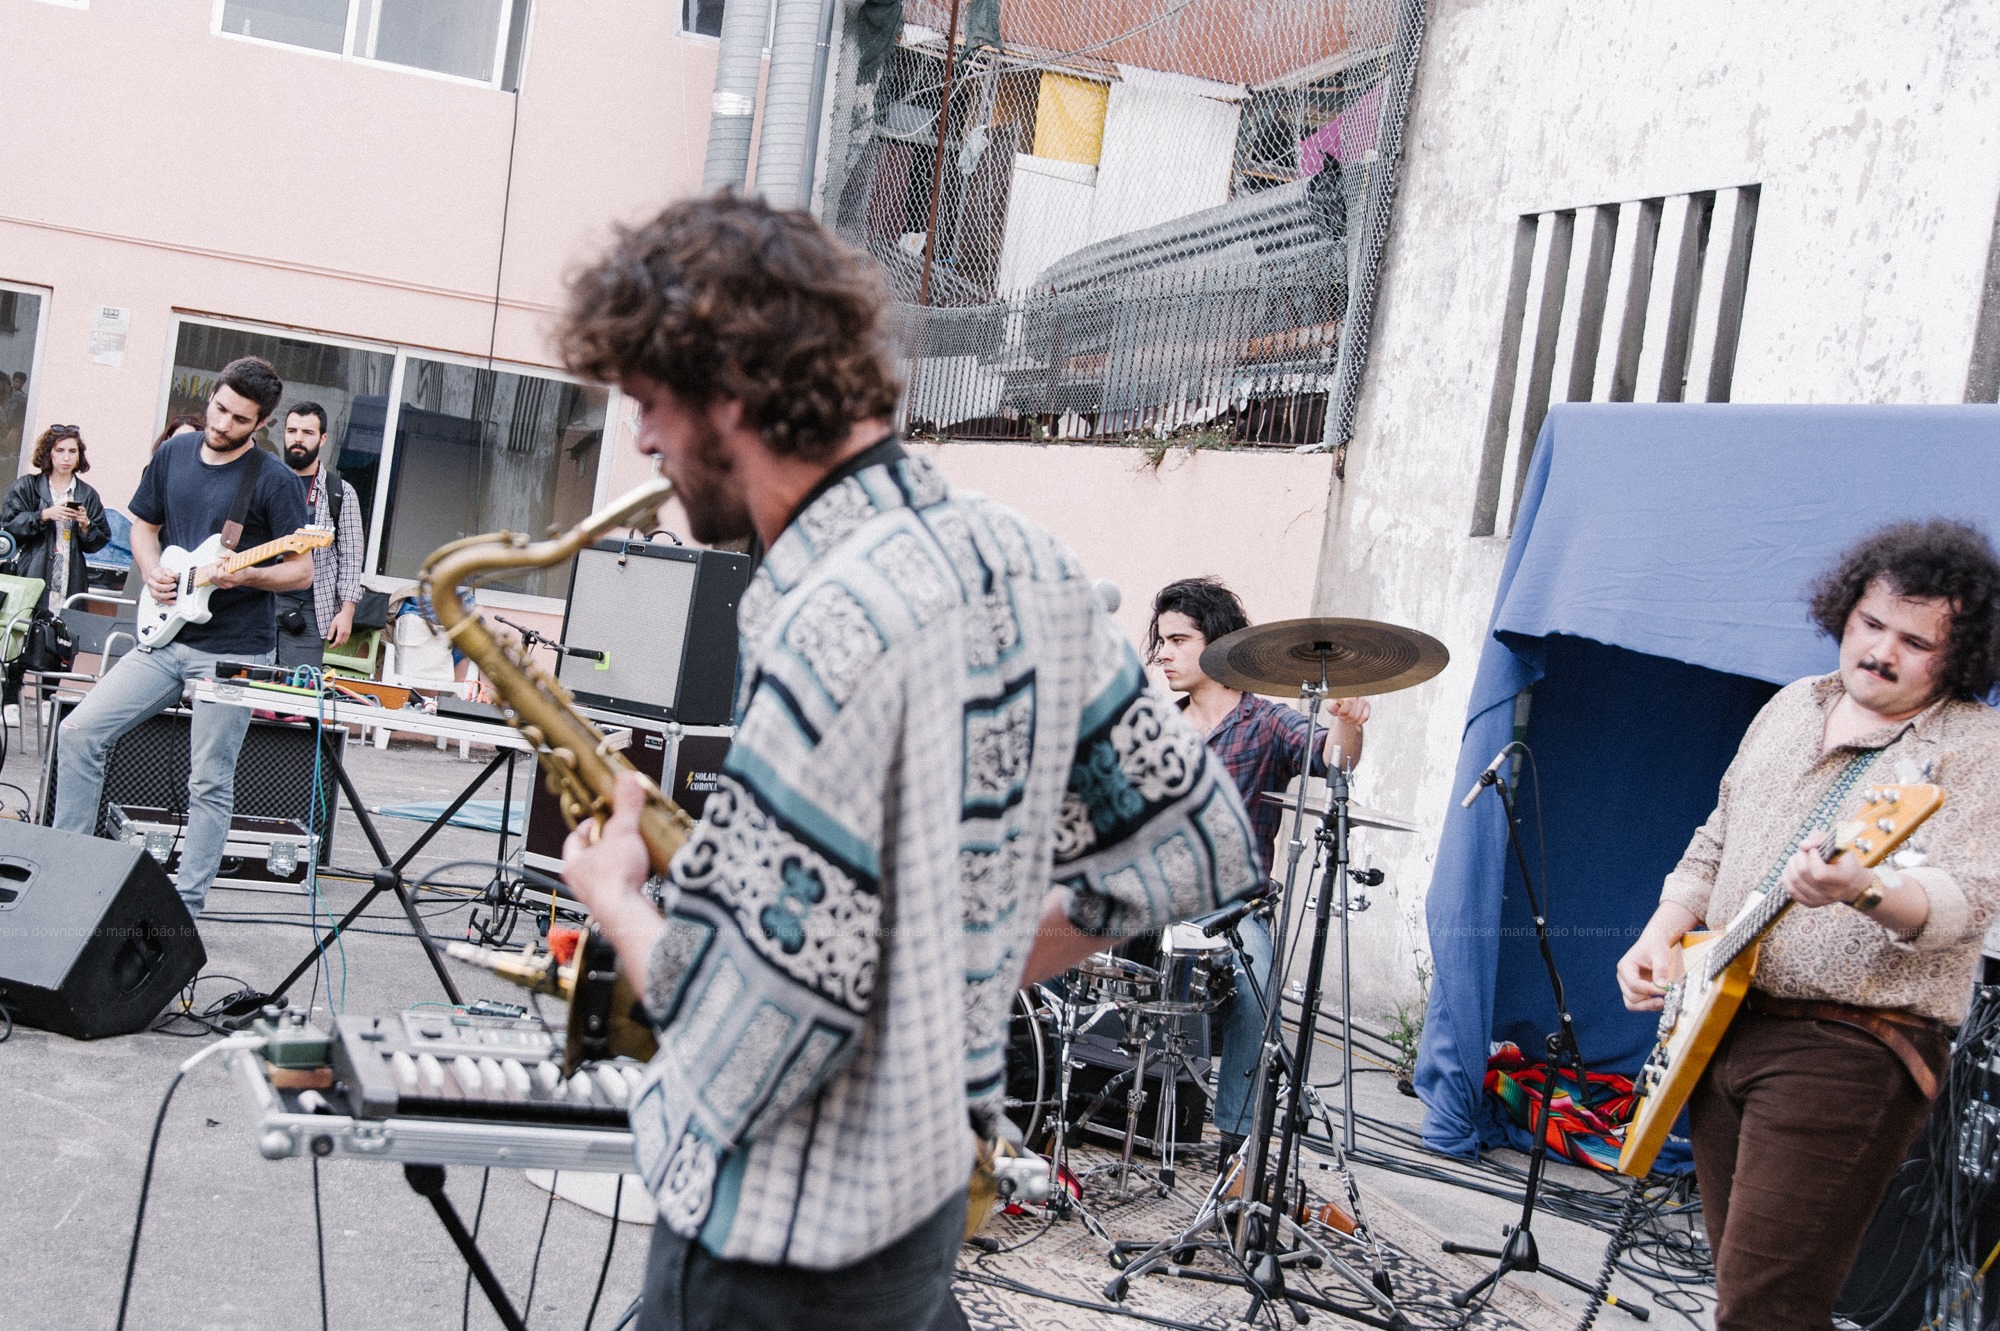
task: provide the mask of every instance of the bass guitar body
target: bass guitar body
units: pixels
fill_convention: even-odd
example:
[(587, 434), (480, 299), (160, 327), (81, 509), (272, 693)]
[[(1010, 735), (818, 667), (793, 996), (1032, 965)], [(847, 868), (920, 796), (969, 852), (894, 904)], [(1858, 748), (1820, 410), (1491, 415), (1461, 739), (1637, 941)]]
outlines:
[(1706, 978), (1706, 962), (1721, 933), (1699, 931), (1683, 938), (1683, 980), (1670, 985), (1660, 1022), (1658, 1040), (1633, 1089), (1640, 1098), (1626, 1133), (1618, 1167), (1619, 1172), (1635, 1178), (1646, 1177), (1750, 988), (1760, 950), (1755, 942), (1711, 979)]

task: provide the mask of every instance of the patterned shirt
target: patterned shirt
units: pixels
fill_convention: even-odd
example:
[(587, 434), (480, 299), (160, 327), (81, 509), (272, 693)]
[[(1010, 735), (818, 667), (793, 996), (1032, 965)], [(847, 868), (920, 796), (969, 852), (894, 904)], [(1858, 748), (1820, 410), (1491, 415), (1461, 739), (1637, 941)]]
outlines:
[(2000, 906), (2000, 716), (1979, 703), (1943, 700), (1910, 719), (1822, 753), (1827, 715), (1845, 693), (1838, 674), (1798, 681), (1778, 693), (1755, 718), (1721, 783), (1717, 805), (1664, 885), (1663, 900), (1679, 903), (1713, 927), (1724, 927), (1784, 858), (1814, 807), (1859, 751), (1876, 752), (1857, 787), (1890, 782), (1938, 784), (1946, 802), (1879, 872), (1885, 883), (1896, 885), (1899, 874), (1921, 884), (1929, 900), (1929, 918), (1914, 936), (1905, 938), (1845, 905), (1789, 909), (1765, 936), (1754, 985), (1778, 997), (1830, 1000), (1872, 1007), (1903, 1008), (1953, 1024), (1964, 1019), (1984, 932)]
[[(343, 499), (334, 545), (310, 552), (315, 566), (312, 590), (317, 627), (322, 638), (345, 602), (359, 602), (361, 594), (361, 571), (365, 553), (358, 500), (353, 486), (344, 479), (340, 481)], [(300, 478), (306, 489), (312, 524), (334, 527), (328, 487), (323, 483), (328, 471), (320, 466), (311, 478)]]
[(638, 1162), (666, 1224), (721, 1257), (821, 1269), (848, 1265), (896, 1240), (964, 1189), (972, 1165), (971, 1120), (993, 1121), (1003, 1094), (1006, 1021), (1050, 884), (1065, 888), (1077, 927), (1114, 938), (1204, 913), (1251, 890), (1260, 880), (1245, 810), (1196, 735), (1147, 684), (1132, 646), (1099, 608), (1075, 559), (1054, 540), (1003, 508), (953, 490), (928, 462), (891, 451), (812, 498), (772, 547), (741, 602), (737, 733), (697, 830), (672, 864), (664, 897), (666, 930), (651, 956), (645, 998), (661, 1031), (659, 1053), (631, 1113)]
[[(1272, 874), (1275, 845), (1286, 810), (1280, 804), (1257, 798), (1264, 791), (1282, 791), (1299, 773), (1308, 738), (1308, 719), (1295, 709), (1246, 692), (1234, 709), (1210, 732), (1206, 743), (1227, 768), (1245, 804), (1253, 829), (1256, 849), (1266, 878)], [(1327, 730), (1323, 719), (1315, 734), (1315, 752), (1312, 756), (1312, 775), (1325, 777), (1326, 769), (1323, 746)]]

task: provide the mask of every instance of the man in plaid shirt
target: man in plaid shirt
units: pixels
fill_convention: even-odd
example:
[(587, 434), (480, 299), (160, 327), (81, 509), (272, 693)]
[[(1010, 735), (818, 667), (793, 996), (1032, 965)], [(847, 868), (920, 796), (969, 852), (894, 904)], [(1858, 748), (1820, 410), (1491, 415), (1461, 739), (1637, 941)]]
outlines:
[[(1265, 791), (1282, 791), (1302, 770), (1308, 719), (1296, 709), (1226, 687), (1202, 672), (1199, 659), (1207, 645), (1250, 624), (1238, 597), (1216, 578), (1193, 578), (1172, 583), (1156, 595), (1147, 644), (1150, 659), (1161, 667), (1170, 687), (1186, 694), (1181, 711), (1227, 768), (1246, 807), (1254, 829), (1254, 842), (1266, 880), (1273, 876), (1274, 848), (1285, 811), (1282, 805), (1257, 798)], [(1223, 1142), (1223, 1160), (1240, 1148), (1251, 1126), (1255, 1088), (1253, 1082), (1273, 972), (1270, 928), (1261, 916), (1250, 916), (1237, 930), (1252, 963), (1254, 975), (1235, 971), (1235, 993), (1216, 1021), (1215, 1032), (1221, 1043), (1213, 1119)], [(1313, 775), (1323, 776), (1336, 757), (1350, 769), (1359, 760), (1370, 707), (1364, 698), (1333, 699), (1321, 719), (1326, 740), (1312, 764)]]
[[(328, 426), (327, 410), (316, 402), (298, 402), (287, 411), (284, 435), (284, 460), (306, 487), (308, 508), (313, 525), (337, 528), (333, 546), (312, 552), (314, 579), (310, 591), (279, 595), (277, 665), (322, 665), (324, 644), (342, 645), (348, 640), (361, 593), (360, 577), (364, 554), (359, 505), (354, 487), (320, 461)], [(336, 508), (332, 489), (336, 484), (341, 497)]]

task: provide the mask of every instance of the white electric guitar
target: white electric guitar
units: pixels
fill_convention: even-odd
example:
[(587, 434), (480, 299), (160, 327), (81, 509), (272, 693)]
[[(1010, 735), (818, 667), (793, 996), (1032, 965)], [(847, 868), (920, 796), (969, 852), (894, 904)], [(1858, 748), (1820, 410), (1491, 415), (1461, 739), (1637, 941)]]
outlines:
[(305, 552), (331, 545), (336, 537), (332, 528), (309, 525), (283, 537), (231, 555), (223, 551), (220, 534), (213, 535), (192, 551), (172, 545), (161, 552), (159, 566), (177, 575), (177, 591), (174, 601), (163, 603), (155, 600), (149, 585), (142, 585), (136, 615), (136, 635), (140, 646), (151, 648), (170, 642), (184, 625), (206, 623), (211, 617), (210, 600), (215, 588), (210, 579), (217, 568), (233, 574), (280, 554)]

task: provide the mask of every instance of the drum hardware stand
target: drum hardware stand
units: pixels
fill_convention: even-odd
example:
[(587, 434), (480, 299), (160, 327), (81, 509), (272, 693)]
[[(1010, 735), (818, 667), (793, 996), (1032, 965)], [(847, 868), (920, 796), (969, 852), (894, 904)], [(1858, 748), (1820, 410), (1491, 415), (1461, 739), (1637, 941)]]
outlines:
[[(1080, 1200), (1081, 1179), (1069, 1169), (1069, 1153), (1075, 1128), (1069, 1119), (1069, 1106), (1075, 1065), (1074, 1042), (1083, 1029), (1080, 1004), (1071, 984), (1065, 984), (1057, 1009), (1060, 1015), (1057, 1028), (1059, 1067), (1058, 1082), (1053, 1118), (1045, 1127), (1050, 1132), (1048, 1212), (1059, 1218), (1073, 1213), (1101, 1242), (1109, 1244), (1113, 1242), (1108, 1231)], [(1077, 1180), (1077, 1191), (1072, 1192), (1065, 1178)]]
[[(1542, 1263), (1531, 1228), (1548, 1157), (1548, 1115), (1556, 1080), (1565, 1068), (1580, 1086), (1585, 1064), (1576, 1041), (1573, 1018), (1567, 1006), (1563, 982), (1551, 946), (1546, 917), (1533, 885), (1519, 832), (1516, 803), (1497, 762), (1481, 776), (1467, 803), (1487, 786), (1497, 786), (1505, 813), (1511, 848), (1532, 915), (1538, 946), (1555, 1002), (1558, 1027), (1545, 1038), (1542, 1085), (1530, 1115), (1530, 1131), (1533, 1138), (1519, 1223), (1503, 1228), (1504, 1245), (1500, 1250), (1466, 1245), (1447, 1240), (1441, 1245), (1444, 1252), (1495, 1259), (1496, 1266), (1477, 1282), (1450, 1296), (1454, 1306), (1463, 1308), (1513, 1272), (1538, 1273), (1607, 1303), (1612, 1302), (1587, 1282)], [(1650, 1319), (1649, 1306), (1618, 1299), (1615, 1304), (1643, 1322)]]
[[(1270, 1169), (1271, 1116), (1278, 1108), (1277, 1070), (1286, 1060), (1281, 1041), (1282, 1007), (1278, 962), (1287, 955), (1289, 909), (1304, 848), (1305, 791), (1303, 782), (1294, 815), (1278, 929), (1273, 940), (1273, 970), (1257, 1073), (1258, 1093), (1249, 1146), (1251, 1155), (1250, 1185), (1243, 1199), (1216, 1204), (1230, 1185), (1220, 1176), (1192, 1229), (1155, 1246), (1104, 1287), (1108, 1300), (1122, 1300), (1132, 1276), (1194, 1249), (1216, 1246), (1211, 1242), (1188, 1242), (1194, 1233), (1223, 1224), (1232, 1210), (1245, 1219), (1228, 1251), (1238, 1271), (1221, 1274), (1172, 1265), (1173, 1274), (1246, 1288), (1253, 1298), (1244, 1320), (1253, 1322), (1267, 1303), (1283, 1303), (1300, 1324), (1307, 1320), (1306, 1306), (1320, 1308), (1387, 1331), (1405, 1331), (1409, 1324), (1377, 1280), (1356, 1270), (1313, 1238), (1289, 1213), (1297, 1143), (1303, 1126), (1299, 1104), (1307, 1089), (1316, 1034), (1320, 976), (1325, 959), (1333, 896), (1323, 889), (1315, 898), (1314, 930), (1296, 1051), (1291, 1055), (1276, 1169)], [(1345, 765), (1337, 761), (1328, 767), (1328, 804), (1314, 837), (1332, 856), (1329, 872), (1338, 876), (1343, 907), (1343, 941), (1346, 937), (1346, 893), (1349, 870), (1349, 786)], [(1284, 1269), (1299, 1264), (1311, 1269), (1332, 1268), (1372, 1302), (1376, 1314), (1359, 1312), (1285, 1284)], [(1331, 641), (1313, 644), (1320, 668), (1319, 682), (1301, 684), (1301, 700), (1308, 704), (1303, 771), (1309, 773), (1319, 746), (1318, 712), (1328, 690), (1328, 664), (1337, 650)], [(1241, 1156), (1230, 1177), (1241, 1175)]]
[[(1186, 1038), (1175, 1018), (1184, 1014), (1167, 1012), (1149, 1013), (1140, 1007), (1140, 1040), (1132, 1068), (1118, 1074), (1106, 1088), (1107, 1093), (1121, 1080), (1130, 1079), (1126, 1095), (1126, 1122), (1119, 1162), (1098, 1165), (1084, 1174), (1118, 1173), (1118, 1201), (1132, 1200), (1131, 1175), (1150, 1177), (1163, 1198), (1175, 1188), (1177, 1080), (1183, 1068), (1195, 1080), (1195, 1070), (1185, 1047)], [(1140, 1113), (1148, 1097), (1145, 1087), (1145, 1071), (1149, 1067), (1155, 1020), (1163, 1033), (1161, 1057), (1157, 1065), (1162, 1069), (1162, 1085), (1151, 1145), (1158, 1153), (1161, 1163), (1157, 1170), (1133, 1162)], [(1086, 1124), (1095, 1113), (1095, 1105), (1082, 1116)], [(1101, 1094), (1095, 1104), (1100, 1106), (1109, 1095)]]

